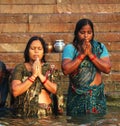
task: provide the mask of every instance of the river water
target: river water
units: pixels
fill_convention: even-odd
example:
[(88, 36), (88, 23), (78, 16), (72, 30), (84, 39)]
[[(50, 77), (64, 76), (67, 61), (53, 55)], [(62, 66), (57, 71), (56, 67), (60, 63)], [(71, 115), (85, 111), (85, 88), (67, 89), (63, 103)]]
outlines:
[(53, 116), (40, 119), (34, 118), (23, 118), (25, 119), (17, 118), (13, 117), (9, 112), (4, 111), (0, 111), (0, 126), (120, 126), (120, 108), (118, 107), (108, 107), (107, 114), (105, 116), (99, 115), (88, 115), (80, 117), (72, 118), (66, 116), (65, 113), (63, 115), (56, 117)]

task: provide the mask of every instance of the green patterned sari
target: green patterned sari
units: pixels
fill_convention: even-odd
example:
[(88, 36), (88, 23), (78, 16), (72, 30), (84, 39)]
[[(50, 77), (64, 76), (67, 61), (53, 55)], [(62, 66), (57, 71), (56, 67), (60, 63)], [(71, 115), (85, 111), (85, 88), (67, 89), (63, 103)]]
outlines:
[[(46, 89), (45, 88), (42, 84), (39, 78), (37, 78), (34, 83), (26, 92), (15, 98), (14, 98), (12, 106), (14, 111), (15, 116), (22, 117), (36, 117), (40, 118), (46, 116), (54, 114), (57, 115), (58, 113), (59, 106), (58, 99), (57, 95), (55, 95), (51, 93)], [(29, 77), (33, 74), (27, 70), (24, 64), (25, 63), (20, 63), (22, 64), (18, 64), (15, 68), (12, 75), (11, 80), (21, 80), (23, 82)], [(59, 75), (58, 77), (59, 71), (55, 68), (53, 69), (50, 64), (46, 63), (43, 66), (42, 70), (43, 74), (47, 76), (49, 80), (56, 82), (57, 82), (58, 86), (59, 84), (58, 79), (59, 81)], [(49, 105), (43, 104), (45, 103), (40, 103), (39, 105), (38, 101), (39, 97), (39, 93), (41, 92), (41, 89), (45, 89), (49, 94), (50, 95), (53, 102)], [(57, 94), (59, 94), (58, 92)]]
[[(102, 83), (98, 86), (90, 86), (90, 83), (93, 81), (97, 71), (97, 69), (94, 65), (89, 59), (87, 56), (80, 65), (78, 69), (72, 73), (69, 77), (70, 81), (69, 90), (68, 88), (67, 104), (66, 109), (67, 107), (67, 115), (70, 116), (80, 116), (87, 113), (105, 113), (106, 111), (106, 101), (104, 93), (104, 84)], [(92, 44), (93, 48), (93, 52), (99, 59), (102, 49), (100, 43), (93, 42)], [(75, 57), (78, 55), (77, 53)]]

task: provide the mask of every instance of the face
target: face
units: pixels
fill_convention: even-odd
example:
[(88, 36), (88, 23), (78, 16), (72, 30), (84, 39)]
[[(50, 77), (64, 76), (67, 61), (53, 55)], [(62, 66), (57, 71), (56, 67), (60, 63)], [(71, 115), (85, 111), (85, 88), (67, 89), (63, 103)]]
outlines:
[(90, 26), (91, 25), (86, 25), (81, 28), (83, 29), (80, 29), (79, 33), (78, 31), (78, 37), (80, 41), (82, 40), (86, 40), (91, 41), (93, 36), (93, 32)]
[(39, 58), (41, 60), (43, 56), (43, 55), (44, 52), (43, 47), (40, 41), (38, 40), (34, 40), (31, 44), (29, 50), (29, 54), (30, 60), (34, 60), (33, 61), (37, 59), (35, 58)]

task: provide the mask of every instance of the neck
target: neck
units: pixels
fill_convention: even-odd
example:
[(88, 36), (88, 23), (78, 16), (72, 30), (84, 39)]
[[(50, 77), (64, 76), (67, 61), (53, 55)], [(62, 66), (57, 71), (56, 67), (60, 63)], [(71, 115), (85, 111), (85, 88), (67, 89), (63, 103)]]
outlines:
[(32, 59), (30, 62), (29, 60), (29, 64), (32, 66), (34, 62)]

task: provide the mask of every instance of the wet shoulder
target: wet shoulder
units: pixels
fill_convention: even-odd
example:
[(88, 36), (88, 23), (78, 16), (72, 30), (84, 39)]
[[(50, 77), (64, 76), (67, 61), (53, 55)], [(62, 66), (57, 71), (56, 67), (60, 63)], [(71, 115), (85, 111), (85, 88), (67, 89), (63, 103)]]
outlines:
[(15, 70), (21, 70), (22, 68), (22, 70), (27, 68), (25, 67), (24, 63), (20, 63), (16, 65), (14, 69)]
[(76, 48), (72, 45), (74, 44), (69, 43), (71, 44), (67, 44), (64, 49), (74, 49)]

